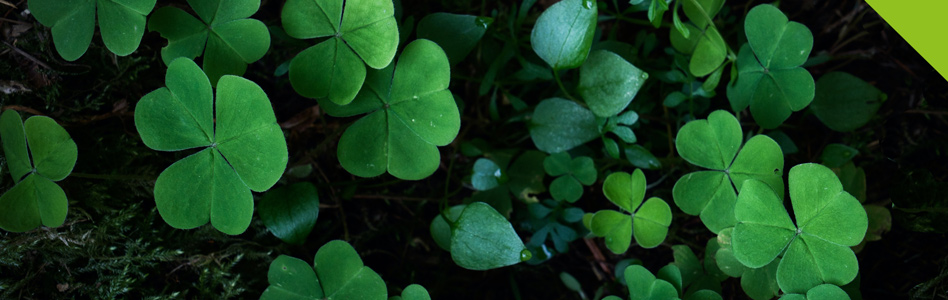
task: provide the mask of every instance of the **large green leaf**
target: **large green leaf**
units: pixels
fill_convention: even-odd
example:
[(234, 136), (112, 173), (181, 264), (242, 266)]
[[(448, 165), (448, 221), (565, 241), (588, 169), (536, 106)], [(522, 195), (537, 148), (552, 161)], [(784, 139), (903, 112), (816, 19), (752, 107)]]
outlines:
[(491, 18), (438, 12), (427, 15), (418, 22), (417, 27), (417, 37), (420, 39), (429, 39), (440, 45), (445, 52), (452, 66), (457, 64), (467, 56), (483, 36), (492, 20)]
[(282, 255), (272, 262), (268, 274), (268, 278), (270, 285), (264, 292), (260, 299), (272, 300), (283, 299), (341, 300), (346, 299), (387, 300), (387, 292), (385, 284), (381, 277), (371, 269), (364, 265), (358, 253), (346, 241), (335, 240), (327, 243), (318, 250), (314, 260), (314, 268), (309, 266), (302, 260)]
[(178, 8), (170, 6), (159, 8), (150, 18), (148, 26), (149, 31), (157, 31), (168, 40), (168, 45), (162, 48), (161, 52), (163, 61), (168, 64), (180, 57), (185, 57), (193, 60), (203, 52), (203, 68), (212, 85), (216, 85), (222, 75), (243, 75), (248, 64), (257, 61), (265, 55), (270, 45), (270, 36), (265, 24), (255, 19), (249, 19), (259, 8), (261, 0), (232, 0), (222, 4), (222, 0), (188, 0), (189, 4), (199, 14), (197, 18)]
[(697, 120), (687, 123), (679, 131), (675, 142), (678, 152), (687, 162), (710, 169), (713, 171), (700, 171), (686, 174), (673, 186), (673, 197), (676, 204), (684, 212), (691, 215), (699, 215), (703, 222), (713, 233), (736, 224), (733, 211), (737, 196), (736, 190), (740, 189), (746, 179), (755, 179), (764, 181), (776, 191), (780, 191), (780, 199), (784, 188), (782, 178), (783, 154), (776, 142), (764, 135), (754, 136), (741, 147), (742, 133), (738, 120), (728, 112), (719, 110), (711, 113), (707, 120)]
[(594, 114), (589, 110), (572, 101), (559, 98), (552, 98), (541, 101), (535, 109), (531, 120), (530, 133), (531, 138), (538, 149), (548, 153), (554, 153), (566, 151), (590, 141), (600, 136), (598, 125)]
[(375, 69), (383, 69), (391, 63), (395, 55), (399, 40), (398, 28), (395, 20), (393, 3), (389, 0), (343, 1), (322, 0), (288, 0), (283, 8), (281, 20), (287, 34), (295, 38), (306, 39), (325, 37), (330, 38), (298, 54), (290, 63), (289, 72), (291, 82), (295, 90), (303, 96), (313, 98), (327, 98), (332, 102), (342, 105), (352, 102), (358, 94), (366, 77), (366, 66)]
[(314, 185), (307, 182), (301, 182), (292, 185), (274, 189), (267, 192), (261, 199), (257, 209), (260, 216), (269, 231), (282, 240), (291, 244), (302, 244), (311, 231), (317, 219), (319, 211), (318, 195)]
[(97, 10), (101, 36), (107, 48), (116, 55), (123, 56), (129, 55), (137, 49), (143, 36), (146, 22), (145, 16), (149, 14), (156, 4), (156, 0), (28, 0), (28, 6), (32, 14), (44, 25), (52, 28), (53, 39), (57, 52), (65, 59), (69, 61), (77, 60), (86, 52), (93, 37)]
[(580, 66), (586, 59), (591, 47), (597, 20), (597, 1), (583, 0), (563, 0), (552, 5), (543, 12), (537, 20), (531, 33), (531, 46), (537, 54), (555, 70), (576, 68)]
[(875, 113), (888, 96), (875, 87), (857, 77), (845, 72), (831, 72), (824, 75), (816, 82), (815, 97), (810, 107), (818, 118), (828, 127), (836, 131), (845, 132), (854, 130), (866, 124)]
[(789, 171), (789, 189), (796, 225), (791, 221), (788, 213), (774, 191), (761, 181), (750, 180), (745, 183), (739, 195), (734, 214), (739, 221), (733, 232), (733, 249), (736, 258), (749, 267), (760, 267), (768, 264), (783, 252), (783, 257), (777, 268), (777, 282), (783, 291), (789, 293), (802, 293), (823, 282), (843, 285), (853, 280), (858, 272), (858, 263), (854, 253), (849, 247), (856, 245), (862, 240), (867, 228), (867, 214), (856, 199), (844, 191), (841, 184), (834, 173), (826, 167), (818, 164), (800, 164)]
[(801, 67), (808, 57), (813, 45), (812, 34), (806, 26), (796, 22), (789, 22), (786, 16), (777, 8), (767, 3), (755, 7), (749, 11), (744, 24), (748, 44), (740, 48), (737, 62), (738, 76), (734, 84), (728, 86), (727, 94), (734, 111), (739, 111), (749, 106), (754, 118), (762, 128), (775, 128), (785, 121), (793, 111), (798, 111), (810, 104), (814, 97), (815, 84), (810, 73)]
[(62, 225), (65, 219), (68, 208), (68, 202), (64, 191), (53, 182), (61, 180), (71, 173), (76, 162), (78, 153), (76, 145), (67, 132), (51, 118), (43, 116), (35, 116), (28, 118), (24, 125), (17, 111), (7, 110), (0, 117), (0, 139), (3, 143), (4, 156), (9, 167), (15, 186), (0, 196), (0, 229), (15, 232), (21, 232), (31, 230), (41, 225), (55, 227)]
[(580, 67), (580, 81), (577, 90), (589, 106), (590, 110), (598, 117), (608, 117), (616, 115), (624, 110), (633, 99), (648, 77), (647, 73), (639, 69), (615, 53), (603, 50), (591, 52), (587, 62)]
[(261, 192), (267, 190), (281, 177), (288, 160), (285, 140), (265, 93), (253, 82), (239, 77), (227, 75), (222, 77), (218, 85), (216, 106), (213, 98), (209, 80), (193, 61), (182, 57), (169, 64), (166, 80), (167, 87), (156, 90), (144, 96), (135, 111), (136, 127), (146, 145), (155, 150), (172, 151), (197, 147), (207, 147), (201, 151), (173, 164), (160, 174), (155, 186), (155, 198), (160, 215), (171, 226), (184, 229), (197, 227), (210, 221), (215, 228), (229, 234), (240, 234), (249, 226), (253, 210), (251, 190)]
[(481, 202), (474, 202), (466, 206), (457, 220), (456, 227), (453, 227), (450, 248), (452, 259), (461, 267), (473, 270), (485, 270), (512, 265), (529, 259), (531, 255), (517, 235), (509, 221), (489, 205)]
[(398, 178), (409, 180), (420, 180), (433, 174), (440, 162), (440, 154), (437, 147), (446, 145), (453, 141), (460, 128), (460, 115), (451, 93), (447, 89), (450, 78), (449, 64), (446, 56), (438, 45), (428, 40), (416, 40), (405, 47), (395, 67), (373, 72), (366, 85), (352, 104), (360, 110), (351, 113), (369, 113), (364, 117), (358, 120), (345, 131), (340, 139), (337, 151), (340, 164), (352, 174), (363, 177), (377, 176), (387, 172)]

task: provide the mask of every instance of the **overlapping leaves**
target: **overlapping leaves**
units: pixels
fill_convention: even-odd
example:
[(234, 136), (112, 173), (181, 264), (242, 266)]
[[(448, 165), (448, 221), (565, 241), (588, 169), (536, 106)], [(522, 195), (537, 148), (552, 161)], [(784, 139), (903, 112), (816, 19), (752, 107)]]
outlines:
[(161, 49), (162, 59), (166, 65), (180, 57), (194, 59), (203, 54), (203, 68), (210, 80), (212, 85), (216, 85), (222, 75), (243, 75), (248, 64), (257, 61), (265, 55), (270, 45), (270, 36), (267, 28), (262, 21), (248, 18), (257, 11), (260, 5), (260, 0), (187, 0), (192, 9), (198, 14), (199, 19), (176, 7), (168, 6), (157, 9), (149, 20), (148, 29), (159, 33), (168, 40), (168, 45)]
[(485, 270), (507, 266), (529, 260), (532, 256), (518, 236), (509, 221), (492, 207), (484, 202), (474, 202), (466, 205), (454, 206), (444, 213), (434, 218), (430, 228), (432, 236), (439, 246), (450, 251), (453, 260), (461, 267), (473, 270)]
[(316, 253), (312, 267), (303, 260), (289, 256), (281, 255), (271, 263), (268, 274), (270, 286), (265, 290), (260, 299), (268, 300), (297, 299), (314, 299), (338, 300), (347, 299), (386, 300), (388, 295), (385, 283), (381, 277), (370, 268), (364, 265), (359, 255), (351, 245), (344, 241), (334, 240), (323, 245)]
[(738, 76), (736, 81), (728, 86), (727, 94), (734, 112), (740, 111), (749, 106), (752, 116), (762, 128), (775, 128), (784, 122), (793, 111), (798, 111), (810, 104), (814, 97), (815, 86), (813, 78), (807, 70), (801, 67), (808, 57), (813, 45), (812, 34), (806, 26), (796, 22), (789, 22), (786, 16), (777, 8), (767, 3), (755, 7), (749, 11), (744, 24), (748, 43), (740, 48), (737, 62)]
[(737, 197), (736, 190), (740, 190), (745, 179), (755, 179), (764, 181), (776, 191), (783, 191), (782, 171), (783, 167), (783, 155), (777, 143), (765, 135), (756, 135), (741, 147), (742, 133), (740, 125), (735, 117), (728, 112), (719, 110), (711, 113), (706, 120), (695, 120), (684, 125), (679, 131), (676, 140), (676, 148), (681, 157), (691, 163), (711, 170), (694, 172), (684, 175), (673, 187), (673, 197), (676, 204), (683, 212), (692, 215), (699, 215), (703, 222), (715, 234), (723, 228), (732, 227), (736, 222), (733, 211)]
[(394, 15), (394, 7), (391, 0), (340, 1), (330, 0), (288, 0), (284, 6), (282, 12), (282, 23), (287, 34), (294, 38), (307, 39), (325, 37), (329, 38), (299, 53), (290, 63), (289, 74), (292, 85), (297, 92), (306, 97), (315, 98), (328, 98), (331, 102), (342, 105), (352, 102), (359, 92), (366, 77), (366, 66), (375, 69), (382, 69), (389, 65), (395, 56), (399, 40), (399, 34)]
[(644, 174), (640, 169), (636, 169), (632, 174), (621, 172), (610, 174), (603, 183), (603, 192), (610, 201), (621, 208), (625, 212), (610, 210), (602, 210), (592, 215), (588, 222), (588, 226), (594, 235), (605, 238), (606, 245), (613, 253), (620, 254), (626, 252), (631, 244), (633, 236), (637, 243), (644, 248), (653, 248), (664, 242), (671, 220), (671, 210), (667, 203), (662, 199), (654, 197), (644, 201), (646, 182)]
[(691, 22), (683, 24), (689, 33), (686, 37), (681, 30), (670, 30), (670, 40), (674, 48), (682, 53), (691, 55), (688, 66), (689, 72), (698, 77), (703, 77), (719, 69), (727, 56), (728, 49), (720, 33), (711, 21), (724, 5), (724, 0), (702, 0), (698, 1), (682, 1), (683, 10)]
[(3, 153), (15, 186), (0, 196), (0, 229), (15, 232), (24, 232), (42, 225), (56, 228), (64, 223), (68, 208), (68, 203), (65, 193), (55, 182), (63, 179), (71, 173), (77, 159), (77, 146), (66, 131), (52, 119), (44, 116), (35, 116), (28, 118), (24, 124), (18, 112), (8, 109), (0, 117), (0, 139), (2, 139)]
[(236, 76), (224, 75), (217, 85), (216, 103), (209, 80), (194, 62), (184, 57), (170, 63), (166, 77), (166, 87), (153, 91), (142, 98), (135, 111), (135, 125), (146, 146), (159, 151), (175, 151), (199, 147), (203, 149), (171, 165), (159, 175), (154, 190), (156, 205), (161, 216), (172, 227), (183, 229), (193, 228), (210, 222), (217, 229), (228, 234), (240, 234), (249, 226), (254, 211), (251, 190), (261, 192), (270, 188), (281, 176), (286, 166), (288, 158), (286, 143), (267, 96), (260, 87), (248, 80)]
[(60, 56), (69, 61), (74, 61), (81, 57), (87, 50), (94, 34), (96, 15), (98, 14), (99, 26), (103, 41), (109, 50), (119, 56), (129, 55), (137, 49), (144, 33), (146, 20), (145, 16), (149, 14), (156, 4), (156, 0), (29, 0), (28, 5), (31, 13), (43, 24), (52, 28), (53, 41)]
[(440, 162), (440, 154), (437, 147), (446, 145), (453, 141), (460, 129), (460, 117), (458, 109), (448, 88), (450, 73), (447, 57), (438, 45), (428, 40), (416, 40), (405, 47), (397, 63), (385, 69), (371, 72), (365, 86), (351, 104), (343, 106), (336, 105), (330, 101), (320, 100), (321, 107), (333, 116), (350, 116), (369, 113), (354, 123), (345, 131), (340, 139), (337, 153), (341, 165), (352, 174), (363, 177), (377, 176), (387, 172), (400, 179), (417, 180), (430, 176), (437, 168)]
[(785, 293), (802, 293), (822, 283), (845, 285), (854, 279), (858, 272), (858, 261), (850, 247), (856, 245), (862, 240), (867, 228), (867, 216), (860, 204), (854, 197), (845, 191), (834, 173), (827, 167), (817, 164), (801, 164), (792, 168), (789, 173), (789, 190), (796, 223), (791, 219), (781, 200), (767, 184), (757, 180), (748, 180), (743, 186), (735, 208), (735, 215), (738, 221), (733, 233), (733, 249), (735, 258), (747, 267), (758, 268), (768, 265), (782, 254), (777, 270), (777, 283)]

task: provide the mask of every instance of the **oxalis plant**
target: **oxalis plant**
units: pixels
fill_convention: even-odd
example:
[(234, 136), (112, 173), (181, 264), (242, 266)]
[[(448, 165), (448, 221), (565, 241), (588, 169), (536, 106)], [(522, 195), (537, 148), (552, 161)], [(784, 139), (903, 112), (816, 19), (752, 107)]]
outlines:
[(286, 144), (282, 131), (277, 123), (267, 96), (255, 83), (237, 76), (224, 75), (218, 83), (215, 96), (208, 77), (194, 62), (186, 58), (178, 58), (170, 64), (166, 76), (166, 87), (154, 91), (142, 97), (135, 110), (135, 125), (145, 145), (158, 151), (178, 151), (195, 148), (201, 149), (171, 165), (159, 175), (154, 188), (155, 201), (160, 215), (172, 227), (183, 229), (194, 228), (209, 223), (222, 232), (233, 235), (243, 233), (250, 224), (254, 205), (251, 191), (263, 192), (273, 186), (282, 175), (288, 160)]
[(65, 129), (49, 117), (41, 116), (29, 117), (24, 124), (18, 112), (6, 109), (0, 116), (0, 139), (2, 143), (4, 156), (15, 186), (0, 196), (0, 229), (13, 232), (22, 232), (31, 230), (41, 225), (52, 227), (61, 226), (65, 220), (68, 208), (68, 201), (64, 191), (54, 182), (62, 180), (72, 172), (78, 156), (77, 146)]
[(138, 48), (145, 29), (146, 16), (150, 13), (156, 4), (155, 0), (28, 0), (28, 6), (33, 15), (44, 25), (52, 28), (52, 33), (57, 52), (66, 60), (71, 61), (79, 59), (87, 50), (92, 40), (97, 18), (103, 42), (110, 51), (120, 56), (125, 56), (130, 54)]

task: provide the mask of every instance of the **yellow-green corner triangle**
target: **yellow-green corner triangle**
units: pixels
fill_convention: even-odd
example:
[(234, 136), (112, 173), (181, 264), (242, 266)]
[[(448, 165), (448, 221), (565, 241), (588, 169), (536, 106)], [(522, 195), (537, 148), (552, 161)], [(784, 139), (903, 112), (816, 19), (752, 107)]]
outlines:
[(944, 78), (948, 81), (948, 39), (944, 38), (944, 33), (948, 27), (948, 23), (945, 19), (945, 12), (948, 12), (948, 0), (867, 0), (868, 4), (891, 26)]

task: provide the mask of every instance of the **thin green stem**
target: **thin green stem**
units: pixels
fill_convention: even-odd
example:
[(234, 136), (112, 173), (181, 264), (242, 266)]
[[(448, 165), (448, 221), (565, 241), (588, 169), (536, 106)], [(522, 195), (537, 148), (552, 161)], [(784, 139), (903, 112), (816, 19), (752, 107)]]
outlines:
[(564, 94), (567, 98), (575, 102), (579, 103), (579, 101), (570, 94), (563, 84), (561, 79), (558, 73), (558, 70), (553, 70), (553, 75), (556, 82), (560, 89)]

